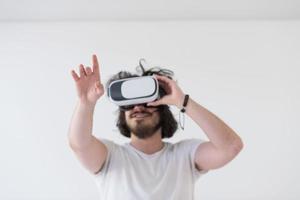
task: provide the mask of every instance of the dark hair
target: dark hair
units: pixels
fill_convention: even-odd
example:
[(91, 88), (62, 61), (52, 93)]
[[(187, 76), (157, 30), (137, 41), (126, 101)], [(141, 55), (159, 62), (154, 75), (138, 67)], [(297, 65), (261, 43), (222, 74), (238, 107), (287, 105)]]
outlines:
[[(106, 88), (108, 89), (109, 85), (111, 82), (116, 80), (134, 77), (146, 76), (150, 76), (154, 74), (165, 76), (171, 79), (174, 74), (171, 70), (165, 69), (158, 67), (153, 67), (147, 70), (145, 70), (143, 64), (141, 63), (146, 61), (144, 59), (140, 59), (139, 64), (139, 66), (137, 66), (136, 71), (141, 74), (133, 74), (127, 71), (121, 71), (114, 75), (108, 80), (106, 84)], [(160, 122), (162, 130), (162, 138), (169, 138), (173, 136), (176, 131), (178, 127), (178, 124), (173, 115), (168, 105), (161, 105), (159, 106)], [(130, 130), (126, 123), (125, 115), (125, 111), (123, 111), (119, 109), (118, 117), (116, 126), (117, 126), (120, 132), (123, 136), (131, 138), (130, 137)], [(162, 94), (166, 94), (166, 93), (162, 87), (159, 87), (159, 89)]]

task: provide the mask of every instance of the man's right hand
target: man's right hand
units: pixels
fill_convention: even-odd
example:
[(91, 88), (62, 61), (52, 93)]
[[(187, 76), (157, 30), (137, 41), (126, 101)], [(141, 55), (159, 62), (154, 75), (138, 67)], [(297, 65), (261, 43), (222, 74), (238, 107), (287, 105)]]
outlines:
[(96, 54), (92, 56), (93, 66), (93, 70), (89, 67), (84, 67), (81, 63), (79, 66), (80, 78), (74, 70), (71, 70), (71, 74), (76, 84), (77, 92), (79, 99), (82, 103), (85, 103), (95, 105), (97, 101), (104, 93), (104, 88), (102, 83), (101, 82), (99, 66)]
[(93, 70), (89, 67), (85, 67), (81, 64), (79, 67), (80, 73), (80, 78), (73, 69), (71, 73), (75, 81), (78, 95), (79, 101), (73, 115), (70, 126), (69, 131), (68, 137), (70, 146), (77, 157), (84, 167), (94, 174), (98, 173), (104, 164), (107, 157), (108, 151), (104, 143), (97, 138), (92, 134), (92, 127), (93, 115), (94, 107), (97, 101), (104, 93), (104, 88), (101, 82), (100, 76), (99, 67), (96, 55), (93, 55)]

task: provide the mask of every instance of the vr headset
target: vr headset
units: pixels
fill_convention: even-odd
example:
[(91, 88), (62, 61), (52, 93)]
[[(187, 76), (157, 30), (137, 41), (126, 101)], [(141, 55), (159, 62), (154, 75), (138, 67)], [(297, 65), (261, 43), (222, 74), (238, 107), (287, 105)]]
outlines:
[(110, 83), (107, 94), (111, 102), (126, 110), (131, 109), (136, 105), (143, 104), (147, 107), (147, 103), (159, 99), (167, 93), (159, 86), (158, 80), (153, 76), (142, 76), (140, 77), (136, 77), (117, 80)]

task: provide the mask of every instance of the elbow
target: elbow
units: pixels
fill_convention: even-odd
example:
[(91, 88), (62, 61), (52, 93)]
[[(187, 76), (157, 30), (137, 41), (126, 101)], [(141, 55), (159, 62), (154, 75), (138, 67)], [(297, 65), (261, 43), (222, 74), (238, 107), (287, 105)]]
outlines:
[(73, 137), (72, 138), (70, 133), (69, 132), (67, 139), (68, 144), (71, 149), (74, 149), (75, 147), (75, 145)]
[(244, 146), (243, 142), (241, 138), (237, 138), (239, 139), (235, 139), (232, 143), (230, 148), (232, 153), (235, 155), (237, 155), (244, 147)]
[(74, 151), (78, 149), (78, 145), (75, 144), (73, 140), (69, 139), (68, 140), (68, 144), (69, 148), (70, 148)]

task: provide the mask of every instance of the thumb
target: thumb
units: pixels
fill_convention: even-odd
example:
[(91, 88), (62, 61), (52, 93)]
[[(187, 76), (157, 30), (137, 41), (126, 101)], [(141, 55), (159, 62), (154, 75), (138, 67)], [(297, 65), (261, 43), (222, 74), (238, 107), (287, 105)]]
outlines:
[(100, 81), (97, 81), (95, 84), (95, 90), (97, 94), (100, 94), (104, 91), (101, 91), (101, 85)]
[(149, 106), (158, 106), (162, 104), (163, 104), (162, 100), (156, 100), (156, 101), (148, 103), (146, 104)]
[(95, 88), (100, 88), (100, 81), (96, 81), (95, 86), (97, 87)]

